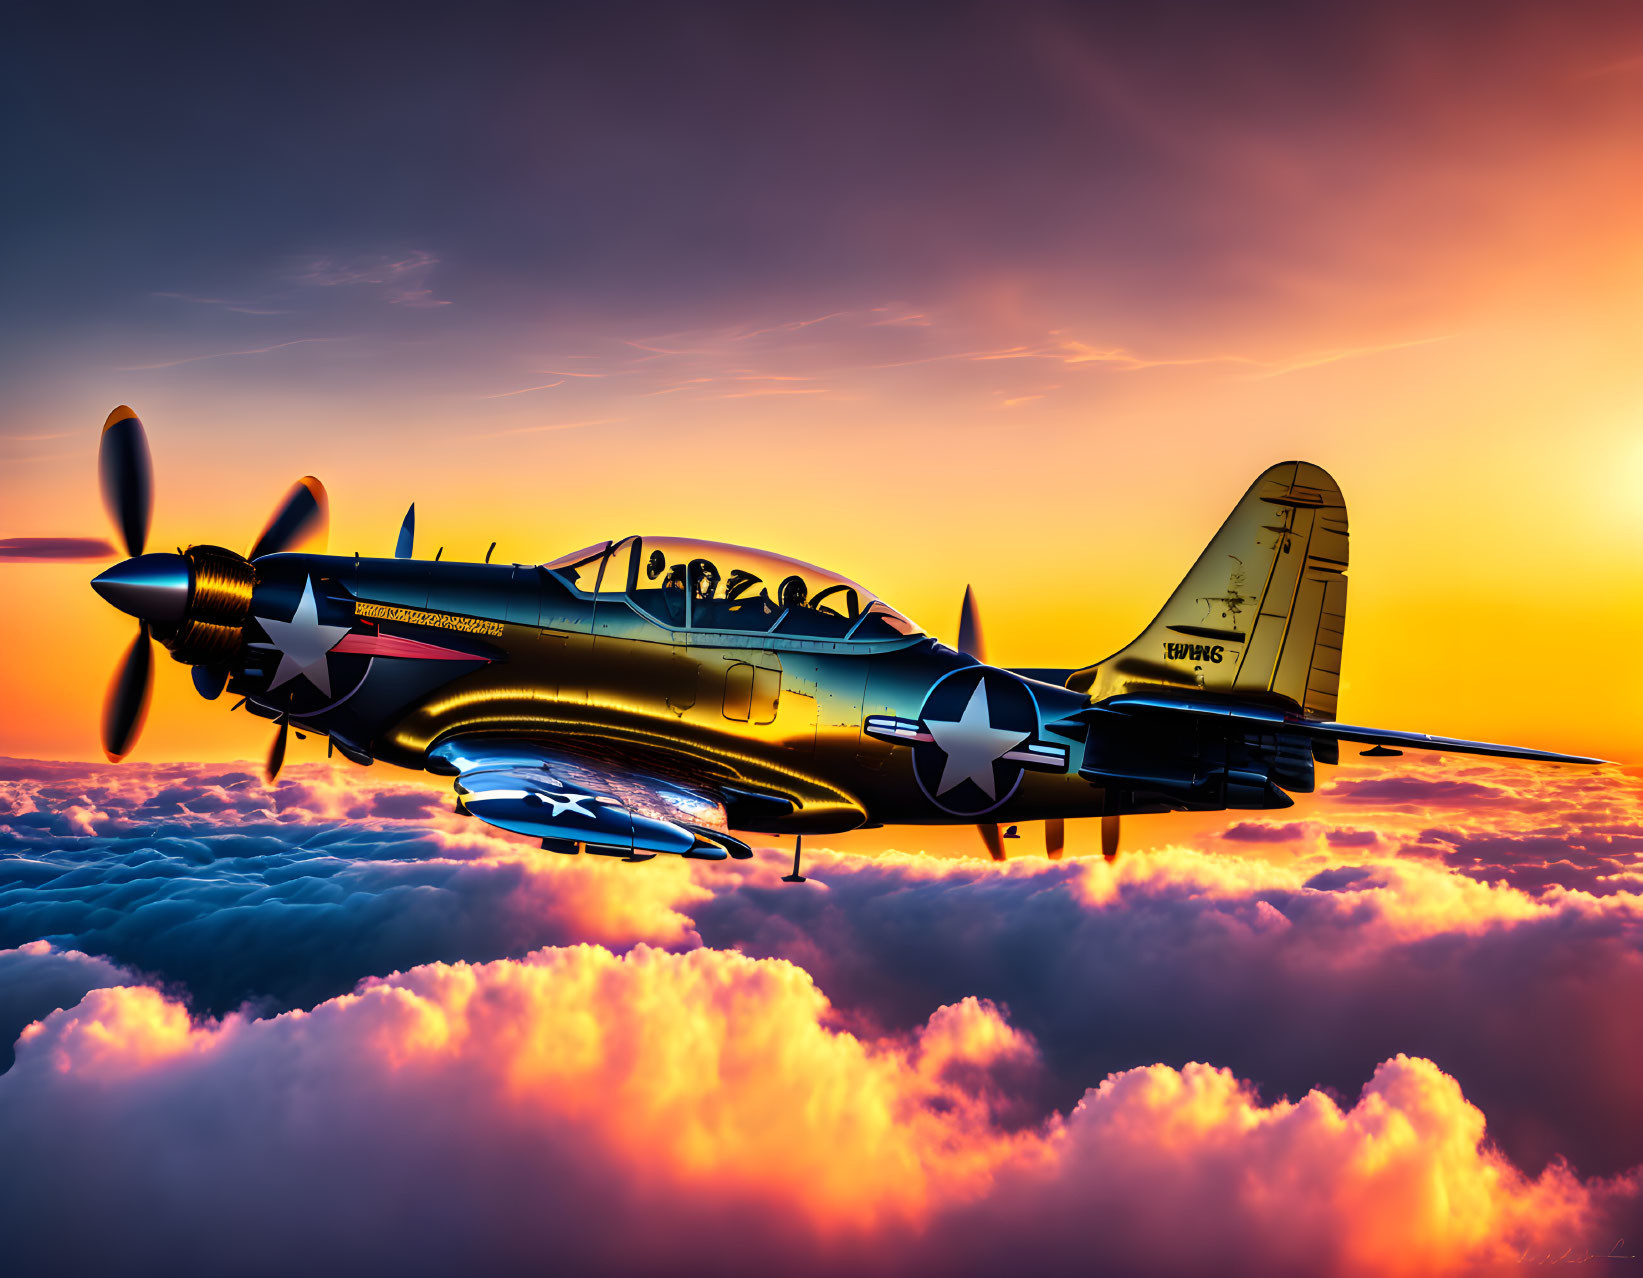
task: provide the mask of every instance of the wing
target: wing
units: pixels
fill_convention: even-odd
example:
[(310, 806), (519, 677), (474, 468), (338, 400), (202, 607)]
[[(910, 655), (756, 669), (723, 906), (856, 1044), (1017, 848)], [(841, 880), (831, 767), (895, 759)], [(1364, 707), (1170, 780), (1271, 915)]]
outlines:
[(1247, 702), (1203, 700), (1144, 694), (1113, 697), (1081, 713), (1080, 717), (1114, 713), (1130, 716), (1175, 716), (1207, 723), (1217, 722), (1270, 731), (1296, 732), (1317, 739), (1369, 744), (1382, 754), (1395, 754), (1403, 748), (1549, 762), (1591, 765), (1604, 763), (1602, 759), (1561, 754), (1547, 751), (1396, 730), (1371, 728), (1329, 721), (1309, 719), (1299, 714)]
[(662, 852), (711, 861), (752, 856), (750, 847), (726, 833), (726, 814), (722, 800), (707, 790), (621, 766), (592, 762), (532, 741), (495, 738), (459, 738), (440, 743), (430, 753), (430, 760), (454, 773), (459, 809), (503, 829), (542, 839), (545, 849), (576, 852), (579, 844), (589, 852), (641, 860)]

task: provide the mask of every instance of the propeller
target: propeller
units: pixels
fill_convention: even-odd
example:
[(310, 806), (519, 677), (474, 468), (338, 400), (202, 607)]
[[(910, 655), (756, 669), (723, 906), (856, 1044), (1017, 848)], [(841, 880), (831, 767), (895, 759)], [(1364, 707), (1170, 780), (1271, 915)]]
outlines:
[(102, 746), (110, 762), (118, 761), (129, 752), (146, 719), (152, 688), (153, 665), (152, 646), (147, 623), (139, 622), (138, 633), (118, 667), (105, 695), (101, 724)]
[(197, 664), (192, 667), (192, 677), (196, 690), (202, 698), (209, 701), (217, 699), (223, 691), (230, 673), (227, 667)]
[[(227, 682), (256, 579), (251, 562), (219, 547), (193, 546), (185, 553), (145, 553), (153, 512), (152, 459), (143, 425), (131, 408), (120, 404), (106, 419), (99, 444), (99, 479), (103, 503), (129, 557), (99, 574), (91, 584), (105, 600), (138, 620), (138, 634), (116, 668), (105, 697), (101, 725), (102, 746), (111, 762), (129, 754), (146, 719), (153, 684), (153, 644), (157, 638), (181, 661), (192, 666), (195, 688), (209, 700), (220, 694)], [(251, 552), (252, 559), (315, 542), (322, 547), (328, 531), (328, 499), (322, 483), (307, 475), (290, 489), (273, 513)], [(289, 726), (289, 713), (283, 716), (268, 759), (267, 775), (272, 782), (283, 762)]]
[(103, 502), (111, 520), (120, 532), (128, 558), (143, 554), (151, 522), (153, 502), (151, 458), (146, 434), (140, 421), (129, 407), (122, 405), (115, 408), (105, 422), (99, 446), (99, 473)]
[(1061, 818), (1052, 818), (1045, 821), (1045, 841), (1047, 858), (1057, 861), (1063, 857), (1065, 845), (1065, 820)]
[(1109, 864), (1115, 861), (1119, 851), (1120, 817), (1114, 814), (1101, 817), (1101, 840), (1103, 856)]
[[(141, 563), (151, 522), (153, 501), (151, 456), (143, 426), (129, 406), (117, 406), (105, 421), (99, 445), (99, 479), (105, 509), (119, 532), (128, 556), (127, 563)], [(138, 633), (117, 668), (104, 699), (101, 727), (102, 747), (110, 761), (118, 761), (129, 752), (145, 720), (152, 687), (153, 659), (148, 621), (139, 617)], [(144, 585), (134, 580), (119, 582), (116, 587), (127, 595), (142, 592)], [(153, 581), (147, 582), (149, 590), (155, 589)]]
[(326, 489), (314, 476), (303, 476), (287, 493), (272, 515), (248, 556), (253, 561), (265, 555), (292, 550), (305, 543), (311, 543), (322, 550), (328, 537), (329, 505)]
[(270, 785), (275, 783), (284, 762), (290, 725), (289, 711), (280, 717), (276, 734), (268, 755), (265, 768), (265, 778)]
[[(323, 485), (315, 476), (304, 476), (293, 485), (273, 512), (248, 557), (253, 561), (263, 556), (292, 550), (304, 544), (312, 544), (322, 551), (328, 538), (329, 510), (328, 495)], [(281, 716), (265, 765), (265, 777), (270, 786), (276, 782), (285, 758), (290, 728), (290, 716), (288, 711)]]

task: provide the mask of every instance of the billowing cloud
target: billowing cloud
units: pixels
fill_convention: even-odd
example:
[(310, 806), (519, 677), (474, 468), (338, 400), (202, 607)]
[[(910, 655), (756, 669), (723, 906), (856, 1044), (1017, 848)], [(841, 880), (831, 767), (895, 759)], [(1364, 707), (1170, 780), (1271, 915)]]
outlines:
[[(1006, 1258), (1032, 1254), (1037, 1272), (1087, 1272), (1094, 1251), (1128, 1272), (1377, 1273), (1410, 1268), (1437, 1273), (1602, 1234), (1633, 1185), (1582, 1184), (1559, 1166), (1528, 1179), (1486, 1144), (1483, 1114), (1430, 1062), (1394, 1057), (1347, 1108), (1321, 1093), (1266, 1104), (1224, 1069), (1156, 1065), (1123, 1072), (1087, 1092), (1072, 1113), (1026, 1129), (999, 1123), (993, 1094), (1035, 1051), (996, 1008), (970, 1000), (941, 1009), (905, 1037), (866, 1040), (829, 1026), (829, 1003), (797, 967), (709, 950), (678, 956), (641, 948), (624, 957), (587, 945), (505, 962), (424, 966), (302, 1013), (199, 1024), (153, 988), (103, 989), (25, 1031), (15, 1067), (0, 1079), (0, 1139), (22, 1176), (4, 1199), (8, 1255), (62, 1272), (164, 1264), (175, 1271), (227, 1266), (247, 1272), (537, 1272), (545, 1255), (558, 1267), (635, 1272), (994, 1272)], [(64, 1191), (96, 1229), (63, 1228)]]
[(492, 838), (447, 812), (434, 816), (435, 794), (414, 784), (355, 789), (311, 768), (271, 791), (249, 773), (162, 768), (84, 773), (67, 782), (0, 780), (10, 815), (0, 816), (0, 946), (45, 939), (104, 955), (183, 988), (197, 1014), (222, 1014), (249, 1000), (271, 1009), (309, 1005), (349, 990), (358, 979), (440, 959), (504, 957), (576, 939), (624, 946), (641, 939), (666, 944), (694, 943), (693, 929), (677, 907), (707, 894), (681, 862), (662, 864), (654, 874), (606, 859), (545, 857), (529, 844)]
[(1350, 1095), (1378, 1062), (1403, 1049), (1434, 1058), (1489, 1112), (1494, 1139), (1529, 1167), (1562, 1153), (1586, 1170), (1617, 1171), (1643, 1160), (1643, 1029), (1622, 1010), (1643, 1000), (1643, 898), (1635, 890), (1598, 897), (1556, 888), (1540, 899), (1508, 886), (1483, 884), (1422, 861), (1328, 864), (1312, 857), (1284, 865), (1178, 850), (1090, 865), (992, 867), (912, 858), (819, 863), (810, 871), (828, 885), (825, 893), (794, 893), (751, 879), (690, 910), (705, 943), (798, 961), (859, 1025), (904, 1029), (941, 1004), (973, 993), (1001, 1004), (1042, 1044), (1058, 1104), (1068, 1104), (1092, 1077), (1153, 1061), (1213, 1060), (1284, 1094), (1322, 1085)]
[[(1643, 814), (1635, 776), (1409, 763), (1389, 776), (1429, 784), (1430, 806), (1403, 785), (1370, 801), (1352, 769), (1264, 837), (1052, 863), (810, 852), (806, 888), (779, 884), (775, 857), (721, 866), (554, 856), (452, 814), (440, 789), (414, 780), (305, 766), (275, 789), (232, 767), (59, 765), (0, 762), (0, 940), (68, 978), (13, 1019), (38, 1018), (0, 1082), (0, 1139), (49, 1170), (107, 1140), (106, 1164), (72, 1183), (141, 1250), (224, 1247), (219, 1229), (270, 1236), (269, 1202), (302, 1223), (256, 1264), (289, 1268), (321, 1244), (334, 1267), (364, 1264), (363, 1220), (409, 1273), (449, 1267), (458, 1237), (492, 1270), (530, 1267), (542, 1255), (642, 1270), (694, 1255), (721, 1273), (774, 1265), (975, 1271), (1030, 1251), (1047, 1269), (1100, 1259), (1125, 1271), (1437, 1272), (1541, 1247), (1606, 1249), (1638, 1211), (1631, 1171), (1643, 1162), (1643, 1035), (1629, 1011), (1643, 1002), (1643, 887), (1635, 845)], [(133, 1161), (158, 1142), (169, 1151), (164, 1175), (127, 1200)], [(255, 1175), (237, 1199), (202, 1169), (242, 1166), (256, 1147)], [(52, 1217), (47, 1174), (16, 1201), (24, 1220)], [(199, 1202), (198, 1232), (145, 1200)], [(81, 1268), (104, 1265), (93, 1236), (73, 1242)], [(434, 1183), (442, 1216), (406, 1223)], [(1447, 782), (1487, 792), (1468, 805)]]
[(74, 1006), (89, 990), (135, 983), (137, 978), (111, 962), (76, 951), (62, 951), (43, 941), (32, 941), (13, 949), (0, 949), (0, 1070), (10, 1066), (15, 1041), (26, 1026), (60, 1008)]

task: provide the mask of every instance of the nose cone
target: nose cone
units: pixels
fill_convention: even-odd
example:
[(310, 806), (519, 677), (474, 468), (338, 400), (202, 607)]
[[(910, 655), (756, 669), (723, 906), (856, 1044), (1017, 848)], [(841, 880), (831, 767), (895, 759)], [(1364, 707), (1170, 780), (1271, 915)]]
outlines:
[(155, 622), (178, 621), (184, 617), (189, 599), (191, 573), (189, 563), (183, 556), (171, 553), (154, 553), (133, 557), (115, 565), (92, 580), (92, 587), (109, 603), (137, 618)]

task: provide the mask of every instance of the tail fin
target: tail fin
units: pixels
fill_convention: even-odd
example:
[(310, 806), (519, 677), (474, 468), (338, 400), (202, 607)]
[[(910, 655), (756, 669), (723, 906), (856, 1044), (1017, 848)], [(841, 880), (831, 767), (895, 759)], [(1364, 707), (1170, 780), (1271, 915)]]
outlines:
[(1337, 484), (1322, 468), (1305, 462), (1291, 461), (1272, 466), (1255, 481), (1152, 623), (1134, 642), (1104, 661), (1071, 673), (1066, 685), (1099, 701), (1118, 694), (1191, 688), (1290, 703), (1311, 717), (1335, 718), (1345, 614), (1348, 537), (1345, 504)]

